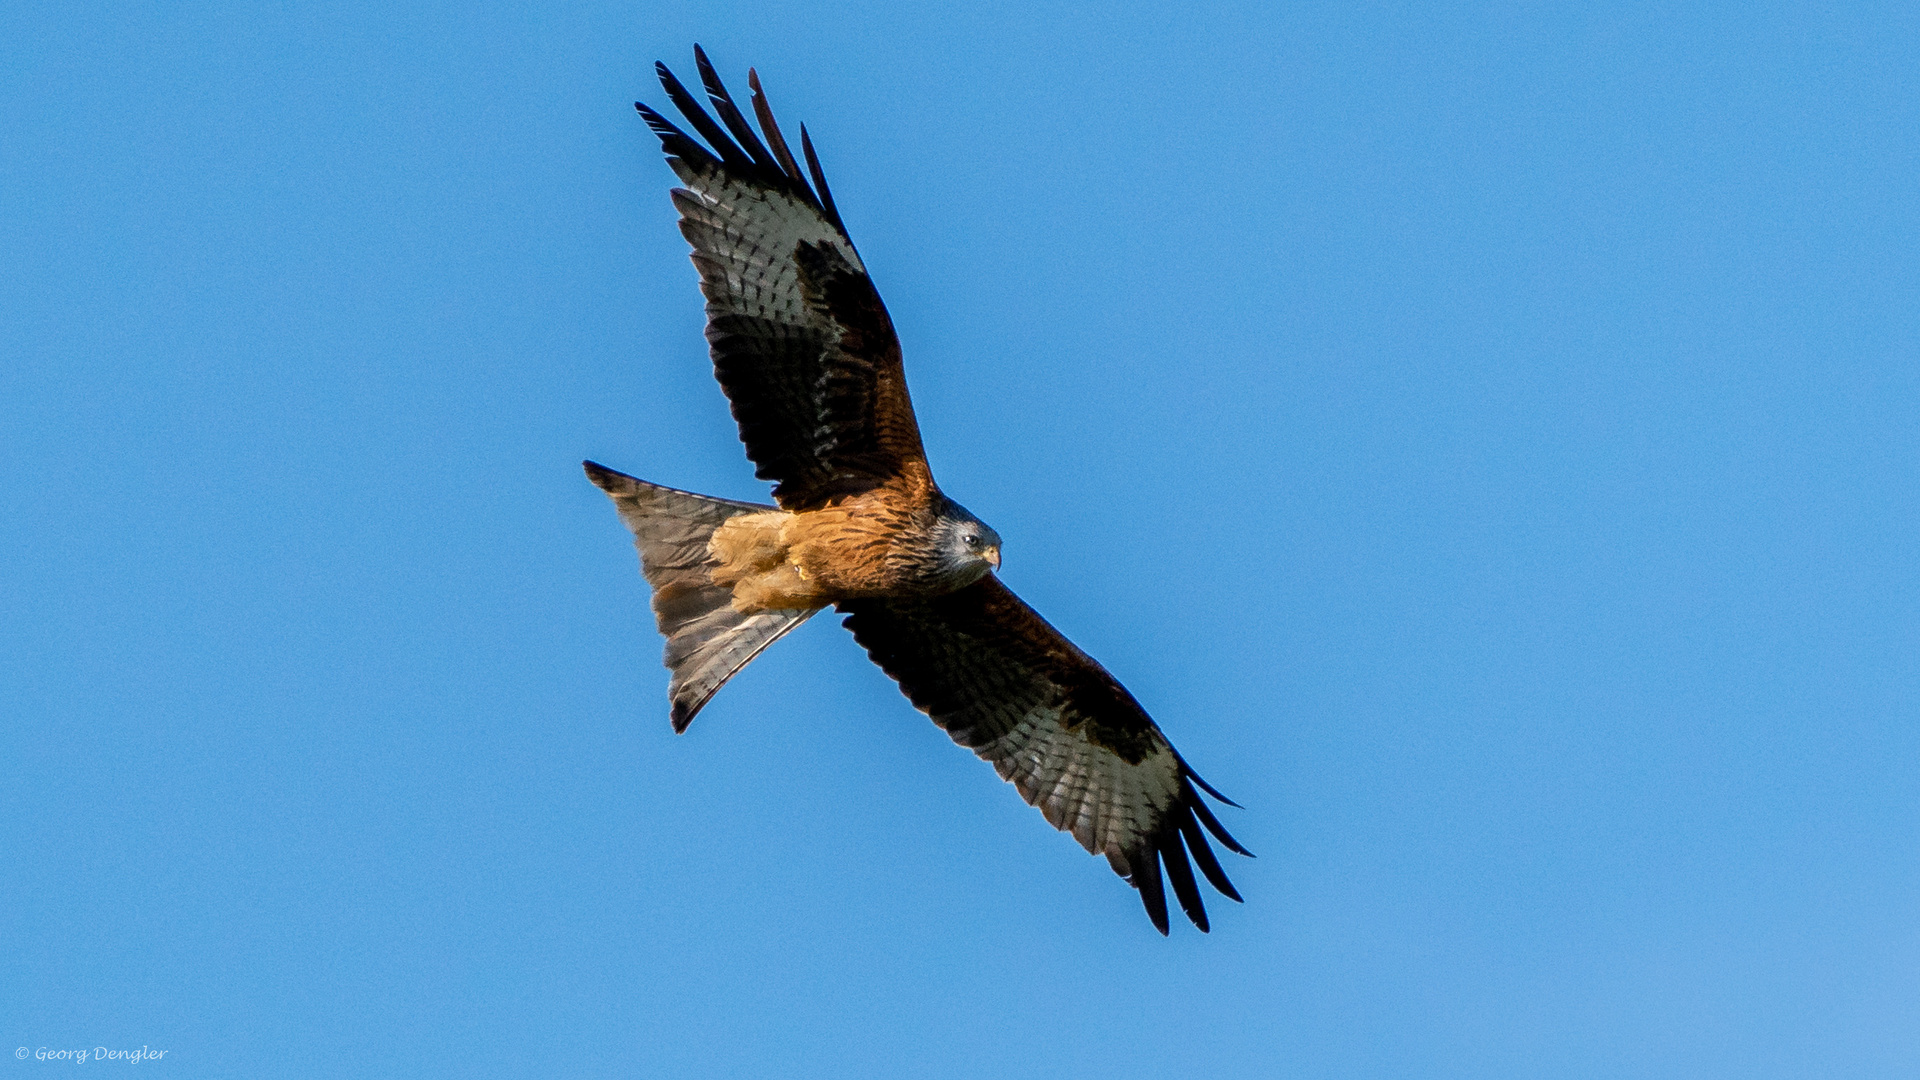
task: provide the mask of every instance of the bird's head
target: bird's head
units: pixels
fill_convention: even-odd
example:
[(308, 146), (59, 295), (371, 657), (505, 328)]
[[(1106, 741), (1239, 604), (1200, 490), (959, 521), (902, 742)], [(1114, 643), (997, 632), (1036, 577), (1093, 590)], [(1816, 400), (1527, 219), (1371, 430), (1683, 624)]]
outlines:
[(956, 588), (970, 584), (1001, 565), (1001, 538), (994, 530), (958, 504), (948, 499), (932, 532), (940, 576), (955, 582)]

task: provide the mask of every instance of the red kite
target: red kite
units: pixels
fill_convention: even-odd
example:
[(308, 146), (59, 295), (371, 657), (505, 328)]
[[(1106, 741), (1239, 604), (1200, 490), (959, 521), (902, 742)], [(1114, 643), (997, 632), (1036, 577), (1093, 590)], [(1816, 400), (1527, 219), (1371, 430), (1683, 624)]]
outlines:
[(665, 488), (586, 461), (587, 476), (612, 497), (638, 548), (670, 671), (671, 722), (678, 733), (729, 678), (774, 641), (826, 606), (835, 606), (858, 642), (918, 708), (1017, 787), (1022, 797), (1136, 887), (1156, 928), (1169, 931), (1161, 867), (1183, 910), (1202, 932), (1210, 926), (1188, 855), (1216, 890), (1239, 902), (1204, 835), (1244, 855), (1198, 793), (1233, 804), (1194, 773), (1126, 688), (999, 582), (1000, 536), (941, 491), (930, 474), (903, 373), (900, 344), (834, 203), (806, 129), (801, 128), (802, 171), (775, 121), (754, 71), (747, 76), (762, 141), (696, 45), (696, 62), (717, 122), (662, 63), (655, 66), (666, 93), (704, 143), (637, 102), (684, 187), (671, 192), (706, 298), (710, 355), (758, 477), (772, 482), (777, 507), (725, 500)]

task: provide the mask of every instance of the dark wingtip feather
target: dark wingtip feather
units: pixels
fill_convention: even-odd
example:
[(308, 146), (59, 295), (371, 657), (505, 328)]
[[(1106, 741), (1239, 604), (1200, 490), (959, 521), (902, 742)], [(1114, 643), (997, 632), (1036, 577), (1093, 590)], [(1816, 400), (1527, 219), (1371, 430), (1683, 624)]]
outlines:
[(1182, 909), (1195, 926), (1203, 933), (1211, 931), (1208, 918), (1178, 831), (1169, 829), (1163, 836), (1158, 846), (1161, 858), (1165, 865), (1167, 877)]
[(802, 188), (807, 190), (808, 198), (813, 198), (811, 190), (807, 188), (806, 180), (794, 159), (778, 126), (754, 68), (750, 68), (748, 74), (751, 102), (771, 150), (784, 173)]
[(1129, 879), (1139, 892), (1143, 903), (1155, 928), (1164, 936), (1170, 935), (1170, 924), (1157, 855), (1150, 846), (1134, 853), (1130, 859), (1132, 874)]
[(691, 724), (695, 714), (698, 710), (698, 706), (689, 707), (686, 702), (674, 702), (671, 707), (670, 720), (673, 729), (676, 734), (683, 734)]
[(663, 135), (672, 134), (685, 135), (678, 128), (656, 111), (642, 102), (636, 101), (633, 106), (655, 133)]
[(1225, 874), (1193, 815), (1189, 813), (1181, 816), (1180, 829), (1188, 849), (1203, 875), (1216, 890), (1234, 901), (1244, 903), (1242, 898)]
[(696, 63), (703, 85), (716, 112), (737, 143), (756, 164), (767, 169), (779, 171), (780, 167), (746, 121), (704, 51), (696, 44), (695, 49)]
[(752, 161), (713, 119), (664, 63), (656, 62), (656, 72), (671, 101), (719, 157), (728, 165), (741, 168), (751, 168)]
[(717, 123), (663, 62), (656, 62), (655, 71), (676, 109), (682, 114), (700, 138), (690, 136), (642, 103), (635, 103), (670, 155), (707, 166), (722, 166), (743, 176), (789, 193), (814, 208), (845, 237), (846, 229), (826, 187), (823, 175), (803, 129), (803, 147), (812, 175), (812, 184), (796, 162), (768, 106), (755, 71), (748, 71), (753, 107), (765, 138), (764, 142), (735, 103), (701, 46), (695, 45), (695, 57), (703, 86), (722, 123)]
[(806, 160), (811, 178), (824, 215), (829, 221), (844, 234), (846, 230), (826, 181), (806, 127), (803, 123), (801, 129), (803, 155)]
[(1180, 763), (1181, 769), (1185, 776), (1214, 798), (1226, 805), (1232, 806), (1238, 809), (1245, 809), (1241, 805), (1221, 793), (1210, 785), (1201, 777), (1182, 759)]
[(1255, 857), (1228, 833), (1204, 802), (1196, 794), (1188, 802), (1193, 813), (1212, 835), (1230, 850), (1247, 857)]
[(651, 129), (660, 140), (664, 151), (670, 156), (709, 166), (717, 166), (720, 162), (706, 148), (654, 110), (642, 103), (636, 102), (635, 107)]

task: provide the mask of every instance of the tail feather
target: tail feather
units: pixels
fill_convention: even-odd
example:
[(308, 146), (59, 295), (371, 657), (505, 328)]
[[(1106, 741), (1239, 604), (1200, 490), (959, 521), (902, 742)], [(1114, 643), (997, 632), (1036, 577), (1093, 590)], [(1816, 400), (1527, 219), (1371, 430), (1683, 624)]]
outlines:
[(745, 614), (733, 609), (731, 590), (710, 582), (708, 542), (718, 527), (733, 516), (775, 509), (764, 505), (713, 498), (652, 484), (590, 462), (583, 463), (589, 479), (612, 497), (620, 517), (634, 534), (644, 576), (654, 591), (652, 604), (660, 632), (667, 638), (664, 660), (670, 671), (671, 721), (676, 732), (682, 732), (722, 685), (763, 650), (820, 609), (783, 610)]

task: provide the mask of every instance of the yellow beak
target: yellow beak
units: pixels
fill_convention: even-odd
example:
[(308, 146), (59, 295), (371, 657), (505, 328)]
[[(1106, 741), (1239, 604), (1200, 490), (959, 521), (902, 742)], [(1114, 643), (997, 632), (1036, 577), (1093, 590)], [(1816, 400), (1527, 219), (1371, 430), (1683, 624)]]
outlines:
[(983, 556), (991, 565), (996, 571), (1001, 565), (1001, 556), (999, 547), (995, 546), (987, 549), (983, 552)]

